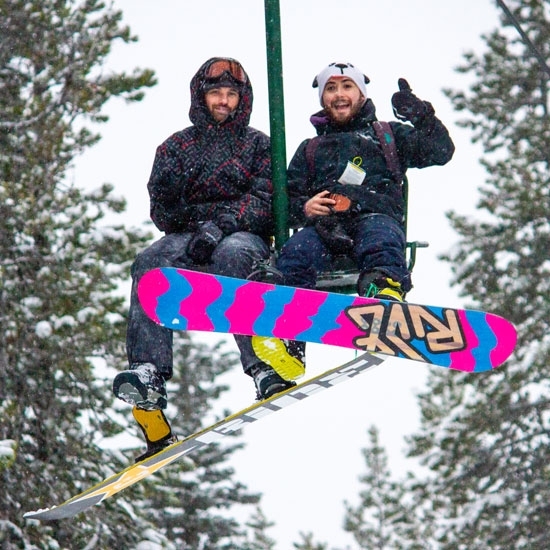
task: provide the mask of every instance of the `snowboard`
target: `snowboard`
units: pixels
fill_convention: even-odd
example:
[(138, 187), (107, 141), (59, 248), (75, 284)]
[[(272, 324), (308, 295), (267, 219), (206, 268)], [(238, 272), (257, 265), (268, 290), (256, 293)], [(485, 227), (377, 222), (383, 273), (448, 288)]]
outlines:
[(151, 270), (142, 277), (138, 285), (139, 300), (146, 314), (156, 323), (173, 330), (193, 330), (287, 339), (339, 346), (419, 361), (466, 372), (482, 372), (500, 366), (513, 352), (518, 337), (514, 326), (504, 318), (487, 312), (397, 302), (276, 285), (270, 283), (250, 281), (171, 267)]
[(24, 518), (43, 520), (56, 520), (68, 518), (84, 511), (149, 476), (193, 451), (205, 446), (239, 430), (271, 413), (279, 411), (288, 406), (297, 403), (318, 392), (332, 387), (341, 382), (349, 380), (383, 362), (385, 358), (366, 353), (342, 365), (326, 371), (300, 384), (250, 406), (164, 449), (158, 453), (114, 475), (76, 496), (55, 507), (25, 513)]

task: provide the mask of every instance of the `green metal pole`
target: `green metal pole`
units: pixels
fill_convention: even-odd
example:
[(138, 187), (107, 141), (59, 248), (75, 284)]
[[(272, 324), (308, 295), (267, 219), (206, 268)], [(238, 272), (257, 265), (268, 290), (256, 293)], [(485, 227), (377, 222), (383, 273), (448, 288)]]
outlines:
[(272, 177), (274, 192), (273, 207), (275, 222), (275, 242), (276, 250), (280, 249), (289, 236), (288, 219), (288, 198), (286, 180), (286, 152), (284, 110), (281, 34), (279, 0), (265, 0), (265, 17), (268, 83), (271, 147)]

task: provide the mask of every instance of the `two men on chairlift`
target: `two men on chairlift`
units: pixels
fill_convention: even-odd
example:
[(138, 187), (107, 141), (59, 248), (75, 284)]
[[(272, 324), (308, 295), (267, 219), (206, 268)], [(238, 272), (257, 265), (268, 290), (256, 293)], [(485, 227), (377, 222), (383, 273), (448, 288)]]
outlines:
[[(249, 78), (240, 63), (230, 58), (211, 58), (201, 66), (191, 81), (190, 127), (175, 133), (158, 147), (148, 185), (152, 221), (165, 235), (137, 256), (132, 268), (132, 287), (127, 336), (128, 369), (118, 373), (112, 386), (117, 397), (133, 405), (133, 414), (146, 438), (147, 450), (138, 460), (148, 457), (176, 441), (163, 411), (167, 405), (166, 381), (173, 377), (172, 332), (150, 320), (139, 305), (136, 285), (147, 270), (167, 266), (197, 268), (232, 277), (247, 278), (269, 259), (269, 237), (273, 231), (270, 142), (268, 136), (249, 126), (253, 94)], [(318, 136), (304, 141), (298, 148), (288, 167), (288, 188), (290, 199), (290, 219), (294, 227), (301, 227), (284, 246), (276, 264), (286, 285), (314, 289), (318, 272), (330, 265), (331, 255), (344, 253), (353, 257), (360, 271), (357, 291), (362, 295), (402, 301), (412, 285), (405, 261), (404, 202), (401, 182), (407, 168), (443, 165), (450, 160), (455, 149), (446, 129), (436, 116), (430, 103), (417, 99), (404, 79), (399, 79), (399, 90), (391, 98), (396, 117), (404, 121), (378, 125), (374, 105), (367, 93), (368, 78), (350, 63), (332, 63), (319, 73), (312, 84), (318, 89), (322, 110), (310, 117)], [(245, 373), (253, 378), (258, 399), (265, 399), (295, 384), (276, 373), (276, 365), (261, 360), (249, 336), (235, 336)], [(304, 363), (304, 344), (294, 342), (281, 346), (291, 358)]]

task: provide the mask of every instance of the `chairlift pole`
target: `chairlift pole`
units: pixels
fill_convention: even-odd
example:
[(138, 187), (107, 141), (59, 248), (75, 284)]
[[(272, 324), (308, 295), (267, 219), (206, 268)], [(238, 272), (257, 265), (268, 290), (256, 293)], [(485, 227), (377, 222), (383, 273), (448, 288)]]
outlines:
[(275, 246), (278, 251), (289, 237), (288, 221), (288, 198), (286, 180), (286, 147), (285, 134), (283, 81), (281, 35), (279, 0), (264, 0), (265, 14), (266, 42), (268, 80), (269, 112), (270, 120), (271, 154), (273, 191), (273, 209), (275, 221)]

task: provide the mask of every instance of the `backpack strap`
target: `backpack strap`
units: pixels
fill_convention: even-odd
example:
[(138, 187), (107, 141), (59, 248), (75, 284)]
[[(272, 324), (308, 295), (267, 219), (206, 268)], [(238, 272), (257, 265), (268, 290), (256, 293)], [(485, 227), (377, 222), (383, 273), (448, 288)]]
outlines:
[(394, 178), (398, 183), (402, 183), (404, 175), (401, 170), (400, 164), (394, 137), (390, 124), (384, 121), (374, 121), (373, 126), (380, 143), (382, 149), (386, 160), (387, 167), (391, 171)]
[(305, 149), (305, 153), (308, 170), (309, 174), (313, 176), (315, 165), (314, 160), (315, 156), (315, 152), (318, 146), (319, 140), (317, 136), (310, 139), (306, 145)]

